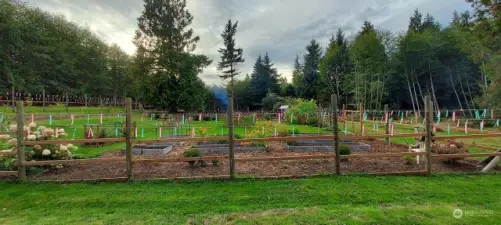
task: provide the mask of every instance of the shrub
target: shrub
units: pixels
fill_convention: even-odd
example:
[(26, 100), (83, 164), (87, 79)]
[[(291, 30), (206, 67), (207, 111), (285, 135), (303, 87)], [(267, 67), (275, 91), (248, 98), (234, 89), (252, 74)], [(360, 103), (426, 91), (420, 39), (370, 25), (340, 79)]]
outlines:
[[(185, 157), (202, 157), (202, 154), (199, 149), (195, 148), (191, 148), (187, 150), (183, 153), (184, 158)], [(193, 164), (194, 166), (196, 161), (188, 161), (189, 164), (193, 166)]]
[(352, 152), (352, 150), (348, 145), (344, 144), (340, 144), (339, 147), (339, 154), (342, 155), (350, 155)]
[(297, 99), (291, 107), (286, 111), (287, 117), (287, 121), (290, 121), (290, 116), (292, 112), (293, 116), (293, 123), (297, 123), (304, 124), (306, 123), (306, 118), (308, 118), (308, 123), (310, 120), (315, 121), (317, 120), (313, 118), (316, 118), (317, 114), (317, 105), (315, 100), (311, 100)]

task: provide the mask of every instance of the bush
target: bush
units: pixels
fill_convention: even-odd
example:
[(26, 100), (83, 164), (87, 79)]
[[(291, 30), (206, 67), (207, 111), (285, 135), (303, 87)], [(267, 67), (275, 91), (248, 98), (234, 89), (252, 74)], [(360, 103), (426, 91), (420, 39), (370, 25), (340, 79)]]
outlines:
[[(199, 149), (195, 148), (191, 148), (187, 150), (183, 153), (184, 158), (185, 157), (202, 157), (202, 154)], [(188, 161), (188, 162), (191, 166), (195, 165), (196, 161)], [(198, 162), (200, 163), (198, 164), (202, 164), (202, 167), (204, 162), (201, 160), (198, 160), (203, 162), (203, 163)]]
[(348, 145), (344, 144), (340, 144), (339, 147), (339, 154), (342, 155), (350, 155), (352, 152), (352, 150)]
[(286, 111), (287, 117), (286, 121), (290, 121), (290, 116), (292, 112), (293, 116), (293, 123), (307, 124), (306, 123), (306, 118), (308, 118), (308, 124), (311, 119), (314, 122), (318, 120), (319, 119), (315, 119), (317, 115), (317, 107), (316, 102), (315, 100), (311, 100), (297, 99), (297, 101)]

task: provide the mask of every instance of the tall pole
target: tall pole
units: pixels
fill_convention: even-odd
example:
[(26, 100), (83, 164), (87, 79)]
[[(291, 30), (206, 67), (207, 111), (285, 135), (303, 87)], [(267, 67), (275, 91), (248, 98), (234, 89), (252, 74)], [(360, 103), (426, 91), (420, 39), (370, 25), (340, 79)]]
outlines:
[(131, 132), (132, 126), (132, 115), (131, 98), (126, 98), (126, 103), (125, 101), (126, 107), (126, 132), (125, 130), (126, 138), (126, 159), (127, 171), (128, 179), (129, 181), (133, 180), (132, 161), (132, 136)]
[(231, 179), (235, 178), (236, 174), (235, 170), (234, 151), (234, 141), (233, 112), (233, 96), (230, 95), (228, 101), (228, 106), (229, 108), (227, 113), (228, 117), (229, 135), (228, 133), (229, 139), (229, 154), (230, 174), (230, 179)]
[(26, 167), (22, 164), (25, 160), (24, 145), (23, 147), (22, 142), (24, 139), (24, 105), (23, 101), (17, 101), (16, 105), (17, 111), (16, 115), (17, 131), (17, 152), (18, 172), (18, 176), (21, 181), (25, 181), (26, 179)]
[(433, 104), (429, 95), (428, 95), (426, 96), (425, 97), (425, 130), (426, 134), (425, 139), (425, 169), (429, 175), (430, 173), (431, 175), (431, 151), (432, 135), (432, 131), (433, 109)]
[(334, 150), (336, 155), (335, 160), (336, 164), (335, 165), (336, 169), (336, 173), (337, 175), (341, 175), (340, 167), (340, 163), (339, 144), (338, 123), (337, 113), (338, 109), (337, 102), (337, 97), (334, 93), (331, 96), (331, 102), (333, 126), (334, 142)]

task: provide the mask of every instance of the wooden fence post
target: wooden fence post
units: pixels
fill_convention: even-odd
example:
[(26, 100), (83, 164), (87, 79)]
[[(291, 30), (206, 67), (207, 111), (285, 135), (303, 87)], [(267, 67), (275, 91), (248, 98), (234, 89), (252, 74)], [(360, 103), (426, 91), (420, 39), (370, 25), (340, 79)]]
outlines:
[(432, 130), (433, 110), (433, 104), (429, 95), (425, 96), (425, 130), (426, 134), (425, 139), (425, 168), (428, 174), (431, 174), (431, 152), (432, 134)]
[(335, 94), (331, 94), (331, 100), (332, 116), (333, 124), (334, 144), (334, 148), (336, 156), (335, 159), (336, 175), (341, 175), (340, 167), (340, 163), (339, 144), (338, 125), (337, 111), (338, 111), (337, 101), (337, 97)]
[(233, 112), (233, 96), (228, 96), (228, 117), (229, 135), (228, 133), (229, 139), (229, 155), (230, 175), (230, 179), (234, 179), (236, 175), (235, 168), (234, 149), (234, 137)]
[(360, 132), (362, 133), (360, 133), (362, 136), (363, 132), (362, 134), (363, 126), (363, 105), (364, 104), (360, 103), (360, 108), (359, 106), (360, 112), (360, 117), (359, 115), (360, 121)]
[(132, 119), (131, 98), (126, 98), (126, 103), (125, 101), (126, 109), (126, 126), (125, 130), (126, 140), (126, 162), (128, 178), (129, 181), (133, 180), (132, 161), (132, 137), (131, 133), (132, 125)]
[(16, 104), (17, 112), (16, 112), (17, 134), (17, 156), (18, 172), (18, 176), (21, 181), (25, 181), (26, 179), (26, 167), (22, 164), (25, 160), (24, 145), (23, 147), (22, 142), (24, 139), (24, 105), (23, 101), (17, 101)]
[[(384, 106), (384, 116), (385, 120), (387, 117), (387, 120), (385, 122), (385, 133), (387, 136), (390, 132), (389, 124), (390, 116), (388, 114), (388, 106), (386, 103)], [(385, 139), (388, 144), (389, 144), (389, 138), (387, 138)]]

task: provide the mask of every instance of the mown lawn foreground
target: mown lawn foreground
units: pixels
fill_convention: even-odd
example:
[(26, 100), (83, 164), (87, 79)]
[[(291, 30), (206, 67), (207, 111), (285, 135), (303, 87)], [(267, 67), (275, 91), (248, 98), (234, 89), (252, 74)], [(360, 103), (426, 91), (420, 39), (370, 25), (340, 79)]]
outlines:
[[(322, 176), (303, 179), (269, 180), (261, 180), (242, 178), (235, 181), (202, 180), (168, 181), (150, 181), (126, 183), (83, 183), (63, 184), (47, 183), (41, 184), (0, 182), (0, 224), (417, 224), (500, 224), (501, 212), (501, 174), (480, 175), (457, 174), (455, 175), (432, 175), (428, 177), (352, 176)], [(453, 217), (453, 211), (458, 208), (464, 211), (460, 219)]]

